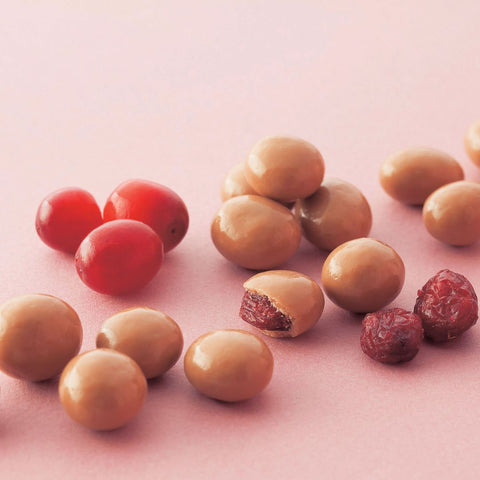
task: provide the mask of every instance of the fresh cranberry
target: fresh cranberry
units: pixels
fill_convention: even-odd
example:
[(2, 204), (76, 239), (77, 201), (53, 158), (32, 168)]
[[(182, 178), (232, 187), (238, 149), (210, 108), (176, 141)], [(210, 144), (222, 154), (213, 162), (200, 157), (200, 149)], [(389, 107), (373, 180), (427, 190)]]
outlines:
[(80, 188), (70, 187), (55, 191), (43, 199), (37, 211), (36, 218), (36, 229), (41, 240), (51, 248), (69, 253), (75, 253), (82, 240), (94, 229), (102, 224), (102, 217), (100, 209), (92, 195), (88, 192)]
[(437, 342), (447, 341), (456, 338), (475, 324), (478, 318), (478, 303), (477, 296), (470, 282), (462, 275), (444, 268), (431, 278), (427, 282), (419, 291), (414, 310), (420, 316), (425, 332), (425, 336)]
[(182, 199), (173, 191), (167, 187), (151, 181), (134, 179), (123, 182), (108, 197), (103, 213), (105, 222), (117, 219), (131, 219), (140, 221), (147, 224), (159, 235), (163, 242), (165, 252), (169, 251), (179, 244), (187, 232), (189, 221), (188, 211)]
[(364, 318), (362, 324), (362, 329), (360, 342), (362, 350), (373, 359), (380, 362), (392, 364), (411, 360), (418, 352), (423, 336), (423, 331), (421, 321), (418, 315), (400, 308), (387, 309), (368, 314)]
[(140, 222), (132, 220), (116, 220), (104, 224), (91, 232), (82, 242), (75, 256), (75, 263), (78, 274), (85, 284), (98, 292), (114, 295), (130, 293), (141, 288), (153, 279), (159, 269), (163, 259), (163, 244), (158, 235), (148, 226)]

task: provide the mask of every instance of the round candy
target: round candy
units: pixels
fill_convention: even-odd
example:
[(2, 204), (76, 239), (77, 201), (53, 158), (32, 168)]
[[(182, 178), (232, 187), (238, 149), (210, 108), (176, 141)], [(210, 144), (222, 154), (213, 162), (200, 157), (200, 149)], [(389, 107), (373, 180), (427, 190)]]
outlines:
[(245, 195), (232, 198), (226, 201), (219, 210), (213, 220), (211, 228), (211, 237), (218, 251), (231, 262), (246, 268), (260, 270), (273, 268), (285, 262), (294, 254), (298, 247), (301, 239), (301, 231), (297, 221), (289, 209), (270, 199), (254, 195)]
[(99, 208), (93, 196), (88, 192), (79, 188), (71, 187), (55, 191), (43, 199), (37, 211), (36, 218), (36, 230), (42, 241), (51, 248), (69, 253), (75, 253), (82, 240), (86, 237), (88, 233), (102, 224), (102, 216)]
[(60, 379), (59, 390), (60, 399), (64, 409), (72, 419), (91, 429), (98, 430), (110, 430), (123, 426), (137, 414), (143, 405), (147, 390), (146, 379), (138, 365), (128, 356), (114, 350), (106, 349), (98, 349), (87, 352), (72, 359), (65, 368)]
[(189, 223), (189, 217), (187, 209), (182, 199), (171, 189), (163, 185), (147, 180), (133, 179), (124, 182), (117, 187), (108, 198), (105, 205), (103, 214), (105, 222), (117, 219), (130, 219), (140, 221), (151, 227), (162, 239), (165, 253), (177, 246), (184, 237), (187, 231)]
[(270, 382), (273, 371), (273, 357), (267, 345), (257, 336), (242, 330), (218, 330), (202, 335), (187, 350), (184, 360), (185, 373), (190, 383), (203, 394), (209, 397), (227, 402), (235, 402), (249, 399), (263, 390)]
[(380, 182), (385, 192), (398, 201), (409, 204), (422, 205), (428, 196), (434, 191), (443, 185), (463, 179), (464, 175), (462, 167), (453, 157), (444, 152), (426, 147), (415, 147), (406, 149), (395, 153), (388, 157), (382, 165), (380, 171)]
[(468, 155), (472, 161), (475, 165), (480, 166), (480, 119), (471, 125), (467, 131), (464, 141), (466, 151)]
[(233, 197), (250, 194), (256, 194), (255, 190), (249, 185), (245, 177), (244, 168), (244, 163), (242, 162), (232, 167), (227, 174), (222, 183), (221, 190), (221, 198), (223, 202)]
[(247, 181), (259, 195), (283, 202), (291, 202), (297, 199), (306, 197), (314, 193), (319, 187), (322, 182), (325, 170), (323, 157), (315, 146), (299, 138), (284, 136), (272, 136), (263, 139), (256, 143), (250, 152), (245, 162), (245, 177)]
[(33, 381), (39, 381), (52, 378), (61, 373), (68, 361), (78, 353), (82, 342), (83, 333), (79, 318), (75, 311), (65, 302), (53, 296), (40, 294), (28, 294), (10, 299), (0, 306), (0, 370), (13, 377)]
[(480, 239), (480, 184), (466, 181), (460, 181), (443, 186), (430, 195), (423, 206), (423, 222), (428, 232), (435, 238), (450, 245), (461, 246), (471, 245)]
[(391, 302), (400, 292), (404, 282), (405, 272), (403, 261), (393, 248), (386, 244), (377, 240), (369, 238), (361, 238), (344, 243), (331, 252), (325, 261), (322, 271), (322, 283), (326, 294), (337, 305), (352, 312), (363, 313), (373, 312), (379, 310)]
[(138, 290), (151, 281), (158, 271), (163, 260), (163, 245), (159, 236), (146, 224), (133, 220), (115, 220), (104, 224), (93, 231), (83, 240), (75, 256), (75, 266), (82, 281), (88, 286), (97, 292), (114, 295), (125, 294)]
[(311, 196), (297, 201), (295, 207), (296, 214), (300, 221), (304, 236), (312, 243), (321, 249), (332, 250), (343, 243), (356, 238), (365, 237), (369, 234), (372, 224), (372, 214), (368, 202), (359, 189), (346, 181), (334, 178), (326, 178), (320, 188)]
[(318, 284), (312, 278), (298, 272), (282, 270), (273, 270), (256, 274), (244, 283), (245, 292), (240, 309), (240, 315), (243, 320), (260, 329), (264, 334), (274, 337), (295, 337), (313, 327), (319, 319), (323, 311), (324, 305), (324, 295)]
[(167, 315), (157, 310), (144, 307), (139, 307), (122, 311), (108, 318), (103, 324), (95, 342), (98, 348), (110, 348), (121, 352), (129, 356), (139, 365), (147, 379), (153, 378), (161, 375), (175, 365), (181, 354), (183, 346), (183, 338), (182, 333), (177, 323)]

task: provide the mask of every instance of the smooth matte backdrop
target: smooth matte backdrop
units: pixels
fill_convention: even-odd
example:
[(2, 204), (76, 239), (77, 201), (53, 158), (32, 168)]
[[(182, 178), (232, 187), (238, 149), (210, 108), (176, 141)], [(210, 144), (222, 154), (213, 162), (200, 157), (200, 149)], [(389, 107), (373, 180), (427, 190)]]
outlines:
[[(93, 349), (100, 324), (119, 309), (142, 305), (160, 309), (175, 319), (183, 330), (186, 348), (199, 335), (216, 328), (243, 328), (255, 332), (237, 317), (245, 280), (253, 273), (231, 265), (217, 253), (210, 239), (210, 222), (220, 203), (220, 184), (229, 167), (243, 160), (251, 147), (262, 136), (285, 133), (300, 136), (315, 144), (324, 155), (327, 174), (355, 183), (370, 201), (374, 218), (371, 235), (394, 246), (407, 266), (405, 287), (392, 305), (412, 309), (417, 291), (435, 272), (446, 267), (465, 274), (480, 291), (479, 246), (450, 248), (429, 237), (422, 224), (421, 210), (396, 203), (383, 192), (378, 181), (379, 166), (389, 153), (413, 145), (427, 145), (450, 152), (463, 166), (468, 180), (480, 181), (480, 172), (464, 154), (463, 136), (469, 124), (480, 117), (480, 3), (476, 0), (297, 1), (1, 0), (0, 17), (0, 301), (29, 292), (51, 293), (69, 302), (79, 312), (84, 328), (83, 351)], [(412, 363), (388, 367), (366, 358), (359, 345), (361, 319), (327, 302), (323, 317), (312, 331), (294, 340), (265, 339), (277, 362), (271, 384), (260, 396), (240, 404), (222, 404), (201, 396), (186, 382), (181, 361), (162, 378), (151, 382), (144, 410), (127, 426), (114, 432), (94, 433), (68, 419), (57, 398), (57, 379), (32, 385), (0, 374), (0, 479), (104, 478), (201, 479), (478, 479), (480, 435), (479, 326), (448, 345), (425, 344)], [(130, 178), (145, 178), (167, 185), (181, 195), (189, 209), (192, 224), (184, 241), (168, 255), (157, 277), (140, 293), (122, 297), (103, 296), (86, 288), (75, 273), (72, 257), (50, 250), (36, 236), (34, 221), (37, 205), (51, 190), (72, 185), (89, 189), (101, 205), (119, 183)], [(304, 241), (296, 255), (283, 268), (301, 271), (319, 280), (325, 254)]]

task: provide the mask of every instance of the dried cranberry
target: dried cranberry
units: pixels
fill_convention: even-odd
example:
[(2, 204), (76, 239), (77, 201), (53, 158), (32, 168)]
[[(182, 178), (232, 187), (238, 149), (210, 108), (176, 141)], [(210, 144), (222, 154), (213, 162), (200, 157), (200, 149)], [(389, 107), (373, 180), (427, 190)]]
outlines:
[(267, 296), (259, 294), (246, 290), (242, 302), (240, 310), (240, 316), (243, 320), (252, 325), (263, 330), (274, 331), (286, 331), (290, 329), (292, 321), (280, 311), (276, 307)]
[(394, 309), (383, 310), (368, 314), (364, 318), (362, 325), (362, 329), (360, 342), (363, 351), (374, 360), (384, 363), (395, 363), (409, 361), (417, 354), (423, 337), (423, 331), (420, 319), (418, 315), (400, 308), (392, 308)]
[(445, 269), (440, 271), (428, 281), (418, 293), (414, 310), (421, 318), (426, 337), (438, 342), (452, 340), (460, 335), (476, 323), (478, 316), (478, 303), (477, 296), (471, 284), (463, 275)]

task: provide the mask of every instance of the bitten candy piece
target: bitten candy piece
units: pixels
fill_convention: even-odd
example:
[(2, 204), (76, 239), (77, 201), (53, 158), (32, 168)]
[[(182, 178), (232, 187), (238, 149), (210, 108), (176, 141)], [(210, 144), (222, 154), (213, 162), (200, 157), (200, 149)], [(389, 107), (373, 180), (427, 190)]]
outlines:
[(123, 426), (139, 412), (144, 403), (147, 390), (146, 379), (138, 365), (128, 356), (111, 349), (97, 349), (82, 354), (72, 359), (65, 368), (60, 379), (59, 388), (60, 400), (64, 409), (72, 419), (91, 429), (98, 430), (111, 430)]
[(326, 294), (335, 304), (349, 311), (360, 313), (367, 313), (379, 310), (391, 302), (400, 292), (403, 286), (405, 275), (405, 269), (402, 259), (392, 247), (380, 241), (370, 238), (361, 238), (344, 243), (330, 253), (324, 263), (322, 271), (322, 283)]
[(242, 195), (253, 194), (257, 194), (253, 188), (249, 185), (245, 177), (244, 168), (244, 161), (232, 167), (228, 172), (222, 183), (221, 190), (221, 198), (223, 202), (231, 198)]
[(423, 331), (421, 319), (418, 315), (400, 308), (394, 308), (367, 314), (364, 318), (362, 324), (362, 329), (360, 341), (363, 352), (373, 359), (380, 362), (391, 364), (409, 361), (415, 357), (419, 350), (423, 337)]
[(428, 232), (435, 238), (447, 244), (458, 246), (468, 246), (480, 240), (480, 184), (466, 181), (460, 181), (443, 186), (430, 195), (423, 206), (423, 222)]
[(195, 388), (208, 397), (227, 402), (235, 402), (249, 399), (262, 391), (270, 382), (273, 371), (273, 357), (267, 345), (257, 336), (242, 330), (217, 330), (205, 334), (194, 341), (187, 351), (184, 360), (184, 369), (188, 380)]
[(52, 378), (61, 373), (66, 364), (78, 353), (82, 342), (83, 334), (82, 327), (77, 313), (65, 302), (53, 296), (40, 294), (28, 294), (10, 299), (0, 306), (0, 370), (13, 377), (31, 381), (39, 381)]
[(471, 125), (467, 131), (464, 141), (466, 151), (471, 160), (475, 165), (480, 166), (480, 119)]
[(323, 158), (316, 147), (302, 139), (286, 136), (271, 136), (258, 141), (251, 150), (245, 162), (245, 177), (248, 182), (258, 194), (282, 202), (292, 202), (299, 198), (304, 198), (314, 193), (319, 187), (323, 179), (325, 167)]
[(214, 217), (211, 228), (211, 238), (218, 251), (231, 262), (246, 268), (257, 270), (264, 270), (276, 267), (287, 261), (296, 251), (301, 239), (301, 232), (300, 227), (293, 214), (287, 208), (272, 200), (256, 195), (245, 195), (232, 198), (225, 202)]
[(97, 348), (110, 348), (121, 352), (132, 358), (139, 365), (147, 379), (153, 378), (161, 375), (175, 365), (181, 354), (183, 346), (183, 338), (182, 333), (177, 323), (167, 315), (157, 310), (144, 307), (138, 307), (118, 312), (106, 320), (103, 324), (96, 340)]
[(444, 268), (431, 278), (427, 282), (418, 292), (418, 296), (413, 311), (420, 316), (425, 332), (425, 336), (437, 342), (442, 342), (455, 339), (475, 324), (478, 318), (478, 299), (473, 287), (466, 277)]
[(401, 202), (416, 205), (422, 205), (428, 196), (439, 187), (452, 182), (463, 180), (464, 174), (462, 167), (455, 159), (446, 153), (432, 148), (424, 147), (415, 147), (406, 149), (395, 153), (388, 157), (382, 165), (380, 171), (380, 183), (387, 194)]
[(343, 243), (356, 238), (366, 237), (369, 233), (372, 225), (372, 214), (368, 202), (359, 189), (348, 182), (335, 178), (327, 178), (316, 192), (309, 197), (297, 201), (295, 207), (296, 216), (299, 218), (304, 236), (312, 243), (321, 249), (332, 250)]
[(323, 292), (315, 281), (306, 275), (292, 271), (280, 270), (274, 270), (256, 274), (244, 283), (245, 292), (240, 310), (240, 315), (243, 320), (260, 329), (264, 334), (274, 337), (295, 337), (308, 330), (314, 326), (322, 314), (324, 306), (324, 299)]

